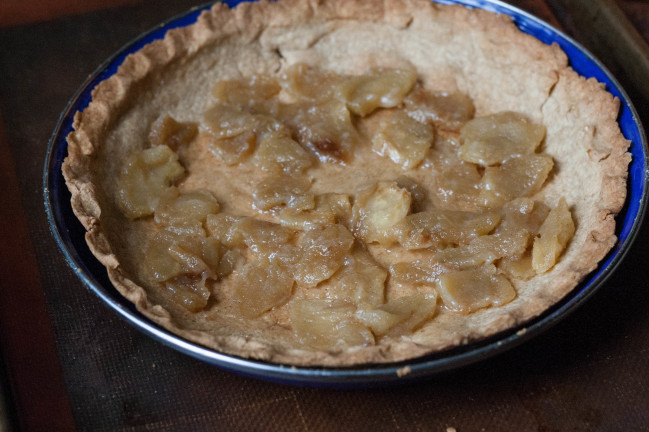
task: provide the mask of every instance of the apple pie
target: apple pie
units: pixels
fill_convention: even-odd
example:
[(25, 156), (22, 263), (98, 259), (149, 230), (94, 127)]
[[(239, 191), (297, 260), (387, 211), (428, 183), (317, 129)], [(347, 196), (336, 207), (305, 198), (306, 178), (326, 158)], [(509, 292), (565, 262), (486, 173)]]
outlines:
[(186, 339), (227, 354), (291, 365), (342, 366), (400, 361), (470, 343), (523, 324), (557, 303), (594, 269), (615, 243), (615, 217), (625, 201), (629, 147), (616, 122), (620, 103), (595, 80), (583, 78), (571, 69), (564, 52), (519, 31), (508, 16), (425, 0), (348, 1), (279, 0), (242, 3), (232, 9), (219, 3), (202, 13), (195, 24), (171, 30), (164, 37), (128, 56), (115, 74), (95, 87), (89, 107), (76, 114), (63, 169), (76, 215), (84, 225), (90, 250), (106, 267), (114, 287), (150, 319)]

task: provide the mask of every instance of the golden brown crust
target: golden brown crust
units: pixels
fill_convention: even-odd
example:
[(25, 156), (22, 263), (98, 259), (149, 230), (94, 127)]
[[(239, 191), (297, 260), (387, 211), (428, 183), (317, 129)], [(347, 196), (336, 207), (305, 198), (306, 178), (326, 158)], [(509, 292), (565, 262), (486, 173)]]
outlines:
[[(127, 57), (115, 75), (96, 86), (89, 106), (75, 116), (73, 132), (68, 136), (69, 154), (62, 169), (72, 196), (72, 208), (87, 231), (86, 239), (94, 255), (104, 264), (115, 287), (147, 317), (187, 339), (230, 354), (290, 364), (332, 366), (399, 361), (483, 338), (534, 318), (566, 295), (594, 268), (615, 243), (614, 218), (625, 201), (629, 143), (621, 135), (616, 120), (619, 103), (594, 80), (584, 80), (568, 67), (565, 54), (556, 46), (547, 46), (517, 30), (507, 17), (456, 6), (441, 6), (426, 0), (349, 1), (285, 0), (278, 2), (243, 3), (232, 11), (220, 3), (202, 14), (195, 25), (170, 31), (166, 37)], [(519, 111), (548, 127), (544, 150), (555, 158), (557, 168), (541, 197), (552, 205), (565, 195), (577, 223), (577, 232), (561, 260), (552, 270), (529, 281), (516, 283), (518, 298), (501, 308), (484, 309), (467, 316), (441, 314), (410, 337), (377, 346), (329, 352), (284, 347), (273, 342), (282, 335), (257, 328), (245, 330), (241, 323), (227, 321), (228, 331), (214, 330), (226, 322), (216, 318), (164, 310), (134, 279), (127, 249), (121, 246), (134, 231), (115, 227), (122, 222), (110, 195), (107, 178), (115, 178), (117, 163), (125, 154), (141, 147), (147, 128), (165, 106), (180, 120), (193, 120), (206, 109), (204, 97), (214, 80), (263, 72), (275, 74), (296, 61), (339, 72), (361, 73), (371, 66), (414, 67), (425, 85), (434, 90), (461, 91), (472, 96), (478, 115), (507, 110)], [(170, 86), (167, 96), (155, 92), (158, 81)]]

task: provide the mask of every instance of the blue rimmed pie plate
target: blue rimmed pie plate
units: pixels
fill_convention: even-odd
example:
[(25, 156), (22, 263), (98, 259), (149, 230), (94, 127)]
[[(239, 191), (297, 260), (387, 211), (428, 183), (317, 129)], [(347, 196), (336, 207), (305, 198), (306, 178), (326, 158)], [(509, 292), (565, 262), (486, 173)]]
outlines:
[[(595, 78), (606, 86), (607, 90), (621, 101), (621, 110), (618, 120), (621, 131), (631, 144), (629, 151), (632, 156), (629, 172), (626, 204), (616, 220), (618, 241), (598, 267), (560, 302), (540, 316), (517, 327), (480, 341), (438, 353), (397, 363), (333, 368), (281, 365), (224, 354), (179, 337), (144, 316), (112, 286), (103, 267), (91, 253), (85, 241), (85, 230), (72, 211), (69, 192), (62, 174), (62, 165), (67, 153), (66, 136), (71, 132), (74, 114), (85, 109), (90, 102), (92, 89), (100, 82), (114, 74), (127, 56), (153, 41), (162, 38), (168, 30), (193, 24), (208, 5), (195, 8), (140, 36), (103, 63), (83, 84), (63, 111), (49, 144), (44, 174), (44, 200), (51, 230), (67, 262), (85, 286), (121, 316), (144, 333), (177, 350), (221, 368), (264, 379), (296, 384), (357, 386), (411, 380), (458, 368), (490, 357), (509, 349), (539, 334), (570, 314), (602, 286), (624, 257), (639, 230), (647, 203), (647, 144), (642, 126), (628, 96), (607, 69), (581, 46), (561, 32), (535, 17), (502, 2), (483, 0), (439, 0), (438, 3), (463, 5), (469, 8), (479, 8), (510, 16), (519, 29), (546, 44), (558, 44), (568, 56), (571, 67), (582, 76)], [(230, 6), (237, 5), (237, 1), (229, 1)]]

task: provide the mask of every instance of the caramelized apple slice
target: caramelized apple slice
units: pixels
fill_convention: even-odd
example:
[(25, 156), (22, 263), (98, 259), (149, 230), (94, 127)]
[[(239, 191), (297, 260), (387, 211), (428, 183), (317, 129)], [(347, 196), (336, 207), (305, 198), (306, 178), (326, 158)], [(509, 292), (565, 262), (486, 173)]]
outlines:
[(332, 213), (336, 217), (336, 222), (346, 226), (349, 226), (351, 219), (352, 208), (349, 195), (341, 193), (326, 193), (315, 196), (315, 209), (319, 211), (328, 212)]
[(510, 279), (528, 280), (535, 276), (536, 272), (532, 266), (532, 258), (531, 251), (529, 248), (520, 258), (504, 258), (498, 262), (498, 268), (510, 277)]
[(460, 139), (462, 143), (460, 150), (460, 156), (464, 161), (480, 164), (484, 166), (489, 166), (502, 163), (512, 156), (518, 155), (533, 154), (545, 136), (545, 127), (532, 122), (522, 115), (514, 112), (504, 112), (474, 119), (463, 126), (460, 132)]
[(532, 195), (540, 190), (553, 166), (553, 160), (549, 155), (531, 154), (529, 155), (511, 157), (498, 167), (487, 167), (481, 182), (480, 201), (486, 207), (498, 207), (518, 197), (528, 196)]
[(198, 124), (189, 122), (179, 122), (167, 115), (160, 118), (154, 122), (149, 133), (148, 139), (152, 147), (161, 145), (165, 145), (175, 151), (180, 147), (189, 143), (195, 138), (198, 132)]
[(435, 191), (438, 199), (446, 208), (450, 209), (463, 210), (476, 209), (479, 203), (480, 189), (482, 178), (476, 165), (464, 162), (445, 167), (441, 175), (436, 178), (436, 186)]
[(340, 270), (331, 278), (331, 288), (327, 297), (346, 300), (363, 307), (374, 307), (384, 302), (384, 298), (385, 284), (388, 272), (377, 263), (368, 251), (357, 245), (353, 250), (351, 255), (345, 257), (344, 264)]
[(421, 211), (425, 206), (428, 200), (427, 193), (426, 189), (410, 177), (402, 175), (396, 179), (396, 183), (398, 187), (405, 189), (410, 193), (411, 197), (411, 211)]
[(215, 269), (217, 275), (220, 280), (231, 275), (235, 269), (242, 266), (245, 262), (245, 257), (243, 253), (240, 249), (236, 248), (227, 250), (223, 253), (219, 262)]
[(480, 213), (434, 209), (429, 211), (411, 214), (406, 217), (396, 225), (394, 229), (401, 245), (408, 249), (417, 249), (450, 245), (465, 244), (478, 236), (488, 234), (500, 223), (500, 215), (495, 212), (488, 212)]
[(411, 195), (405, 188), (401, 188), (394, 182), (380, 182), (358, 192), (352, 208), (352, 225), (355, 235), (367, 242), (377, 242), (387, 247), (393, 243), (397, 238), (393, 228), (398, 223), (409, 213), (411, 205)]
[(210, 271), (209, 277), (213, 279), (218, 279), (213, 274), (222, 261), (224, 255), (227, 251), (227, 248), (216, 239), (212, 237), (207, 237), (201, 236), (201, 255), (202, 259), (207, 265)]
[(243, 162), (252, 155), (255, 150), (257, 135), (252, 131), (245, 131), (237, 135), (231, 136), (217, 137), (209, 133), (207, 134), (208, 142), (208, 150), (216, 157), (229, 165), (234, 165)]
[(252, 197), (255, 207), (263, 211), (272, 209), (276, 207), (289, 207), (298, 210), (309, 210), (314, 208), (315, 204), (315, 198), (313, 194), (309, 192), (310, 186), (310, 182), (304, 178), (284, 175), (279, 177), (270, 177), (263, 180), (254, 188)]
[(442, 274), (439, 278), (437, 286), (439, 294), (445, 307), (452, 311), (467, 314), (482, 308), (493, 306), (498, 307), (510, 302), (516, 297), (516, 291), (506, 277), (496, 273), (494, 266), (487, 266), (482, 268)]
[(343, 265), (345, 257), (349, 254), (355, 238), (344, 226), (336, 224), (315, 228), (306, 232), (300, 242), (300, 255), (293, 271), (296, 281), (300, 284), (307, 287), (314, 287), (321, 282), (328, 279)]
[(199, 275), (210, 270), (202, 256), (203, 248), (203, 239), (198, 236), (184, 236), (165, 230), (161, 230), (154, 235), (147, 245), (143, 261), (143, 269), (145, 277), (150, 280), (159, 282), (168, 280), (183, 274), (190, 274)]
[(238, 303), (241, 314), (246, 318), (255, 318), (272, 309), (285, 303), (290, 297), (294, 282), (289, 271), (274, 259), (269, 262), (263, 261), (255, 261), (247, 264), (239, 271), (237, 276), (233, 281), (233, 300)]
[(202, 126), (208, 132), (218, 139), (231, 138), (246, 133), (254, 133), (256, 137), (260, 137), (267, 133), (280, 133), (290, 137), (291, 132), (289, 128), (273, 117), (265, 114), (253, 114), (233, 105), (217, 104), (210, 108), (205, 112)]
[(398, 262), (391, 265), (389, 269), (390, 275), (393, 280), (399, 283), (414, 285), (429, 285), (434, 284), (439, 276), (444, 273), (451, 271), (449, 268), (434, 260), (432, 254), (431, 256), (411, 261)]
[(413, 87), (417, 78), (415, 71), (399, 69), (376, 69), (362, 75), (346, 77), (338, 89), (338, 97), (343, 100), (354, 114), (364, 116), (369, 114), (378, 108), (391, 108), (400, 104)]
[(441, 133), (436, 135), (435, 141), (423, 163), (426, 166), (434, 166), (438, 171), (447, 170), (451, 173), (454, 166), (467, 163), (458, 156), (460, 144), (458, 138), (452, 135), (451, 135)]
[(361, 309), (355, 312), (355, 316), (357, 320), (370, 329), (375, 336), (380, 336), (385, 335), (388, 331), (407, 318), (407, 315), (389, 312), (377, 307), (376, 309)]
[(237, 229), (237, 225), (244, 217), (231, 215), (223, 213), (216, 214), (207, 214), (205, 225), (209, 235), (220, 241), (220, 242), (229, 247), (240, 247), (244, 245), (242, 232)]
[(332, 98), (336, 84), (343, 78), (341, 76), (318, 69), (307, 65), (303, 63), (296, 63), (288, 68), (282, 77), (282, 85), (287, 94), (293, 99), (299, 102), (304, 101), (323, 101)]
[(279, 220), (281, 225), (285, 227), (300, 230), (304, 230), (311, 229), (317, 226), (335, 224), (336, 222), (336, 217), (332, 212), (324, 210), (313, 210), (301, 211), (291, 208), (284, 208), (279, 211)]
[(252, 217), (246, 217), (238, 221), (234, 228), (241, 237), (243, 242), (250, 250), (267, 257), (278, 250), (280, 246), (289, 243), (293, 235), (292, 231), (278, 224), (270, 222), (259, 220)]
[(272, 254), (269, 258), (275, 260), (285, 268), (289, 269), (291, 274), (295, 279), (295, 267), (297, 263), (301, 258), (302, 254), (302, 250), (299, 246), (292, 243), (288, 243), (279, 246)]
[(342, 301), (318, 299), (302, 299), (292, 301), (290, 305), (290, 320), (295, 334), (301, 342), (316, 349), (329, 350), (335, 350), (355, 346), (365, 346), (374, 344), (374, 337), (368, 328), (354, 319), (355, 305)]
[(293, 231), (278, 224), (257, 219), (253, 217), (237, 217), (225, 214), (209, 214), (206, 220), (206, 226), (210, 236), (218, 240), (225, 245), (231, 248), (240, 248), (245, 247), (258, 254), (265, 256), (269, 256), (275, 252), (283, 245), (291, 242)]
[(184, 233), (204, 235), (203, 224), (209, 214), (213, 214), (219, 212), (219, 205), (216, 199), (210, 191), (200, 189), (178, 193), (174, 190), (173, 192), (165, 194), (161, 199), (154, 213), (154, 220), (158, 223), (164, 225), (169, 229), (180, 234)]
[(458, 92), (450, 93), (433, 93), (428, 91), (421, 87), (415, 87), (404, 100), (406, 112), (413, 118), (421, 122), (429, 122), (440, 128), (452, 131), (457, 131), (468, 121), (474, 116), (475, 108), (471, 99), (466, 95)]
[(507, 203), (503, 207), (503, 219), (501, 224), (497, 229), (498, 231), (505, 230), (515, 230), (524, 229), (532, 235), (536, 235), (539, 231), (540, 227), (550, 211), (549, 207), (542, 202), (523, 197), (515, 199)]
[(426, 321), (433, 317), (436, 311), (437, 297), (434, 293), (430, 294), (418, 293), (413, 295), (401, 297), (390, 301), (373, 309), (359, 310), (355, 313), (355, 317), (362, 323), (370, 328), (375, 335), (380, 336), (387, 334), (398, 336), (405, 335), (411, 333), (419, 327)]
[(406, 169), (412, 169), (419, 165), (423, 160), (427, 154), (434, 140), (434, 128), (429, 124), (420, 122), (410, 117), (402, 111), (391, 111), (382, 116), (379, 122), (377, 131), (372, 138), (372, 147), (375, 152), (382, 156), (389, 157), (392, 161)]
[(435, 254), (435, 259), (439, 262), (447, 266), (451, 266), (455, 268), (466, 269), (492, 263), (497, 260), (502, 258), (517, 259), (521, 257), (525, 251), (528, 245), (529, 233), (525, 230), (509, 230), (500, 232), (490, 235), (480, 236), (471, 241), (468, 245), (462, 245), (457, 247), (444, 249), (439, 251)]
[(211, 294), (206, 285), (206, 280), (205, 275), (183, 275), (167, 280), (164, 284), (167, 291), (162, 294), (168, 296), (172, 302), (184, 308), (193, 313), (199, 312), (206, 307)]
[(257, 111), (266, 112), (272, 111), (268, 105), (272, 103), (275, 96), (280, 92), (281, 88), (280, 84), (274, 79), (264, 75), (253, 75), (250, 77), (238, 80), (224, 80), (217, 82), (212, 91), (213, 96), (221, 103), (233, 105), (253, 112)]
[(164, 144), (137, 152), (129, 158), (123, 168), (117, 183), (117, 202), (123, 212), (127, 217), (132, 219), (153, 214), (159, 203), (160, 199), (172, 185), (176, 181), (184, 174), (185, 170), (179, 162), (177, 154)]
[(197, 312), (205, 307), (210, 296), (210, 292), (206, 285), (206, 279), (217, 279), (214, 269), (221, 260), (222, 250), (221, 246), (218, 242), (197, 236), (181, 235), (165, 230), (161, 230), (150, 240), (143, 258), (142, 276), (151, 283), (163, 283), (167, 290), (166, 295), (170, 296), (172, 301), (192, 312)]
[(539, 235), (534, 242), (532, 252), (532, 265), (535, 271), (539, 274), (545, 272), (554, 266), (560, 256), (573, 236), (575, 231), (575, 227), (570, 210), (565, 199), (561, 198), (557, 206), (551, 210), (539, 230)]
[(311, 157), (307, 151), (291, 138), (280, 134), (266, 134), (260, 141), (254, 156), (254, 163), (263, 170), (272, 173), (285, 173), (290, 174), (303, 172), (312, 165)]
[(317, 104), (293, 104), (281, 106), (280, 117), (284, 122), (292, 127), (299, 143), (305, 147), (311, 149), (322, 162), (334, 162), (343, 163), (351, 159), (353, 146), (358, 140), (358, 134), (353, 124), (349, 111), (344, 103), (336, 100), (328, 100)]

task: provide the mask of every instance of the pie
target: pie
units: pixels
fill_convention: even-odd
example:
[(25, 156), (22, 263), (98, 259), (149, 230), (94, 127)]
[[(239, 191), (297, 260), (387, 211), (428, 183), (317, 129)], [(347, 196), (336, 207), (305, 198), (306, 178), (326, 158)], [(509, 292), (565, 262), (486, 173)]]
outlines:
[(383, 2), (282, 0), (241, 4), (232, 9), (219, 3), (202, 13), (195, 24), (169, 31), (165, 37), (128, 56), (115, 74), (94, 88), (90, 105), (75, 116), (63, 172), (72, 196), (72, 207), (85, 229), (90, 250), (105, 266), (116, 289), (150, 319), (186, 339), (227, 354), (290, 365), (341, 366), (402, 361), (480, 340), (529, 321), (562, 299), (592, 271), (615, 243), (615, 217), (625, 201), (629, 147), (616, 122), (620, 103), (595, 80), (581, 77), (571, 69), (563, 52), (519, 31), (507, 16), (424, 0), (387, 0)]

